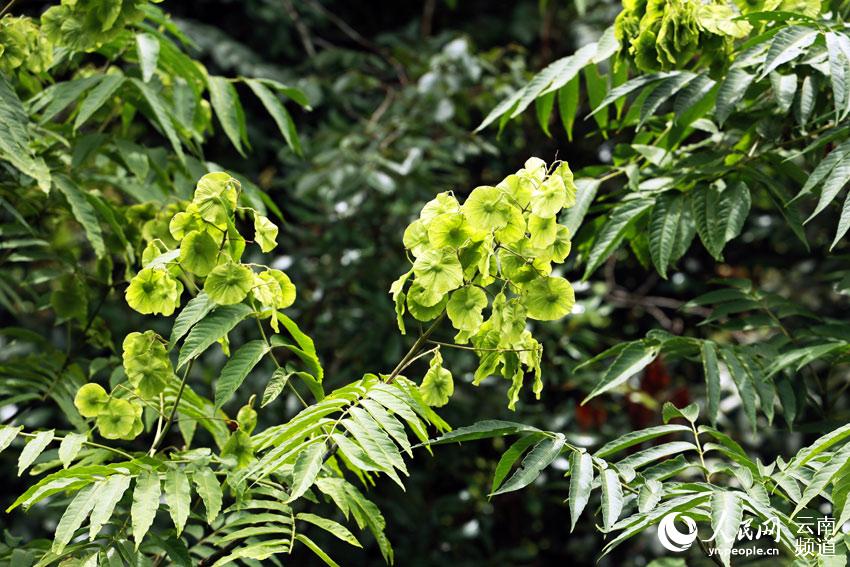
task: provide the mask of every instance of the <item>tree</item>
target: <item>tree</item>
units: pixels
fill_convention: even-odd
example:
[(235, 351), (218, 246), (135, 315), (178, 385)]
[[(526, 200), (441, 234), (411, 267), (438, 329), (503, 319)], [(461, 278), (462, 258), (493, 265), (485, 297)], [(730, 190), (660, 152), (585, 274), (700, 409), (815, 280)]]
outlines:
[[(585, 279), (606, 267), (607, 301), (641, 302), (615, 286), (617, 256), (635, 271), (620, 246), (628, 241), (635, 262), (672, 283), (699, 272), (686, 264), (720, 261), (744, 235), (756, 242), (733, 251), (740, 256), (759, 245), (780, 259), (798, 255), (815, 264), (817, 298), (847, 278), (823, 248), (843, 246), (846, 211), (829, 223), (822, 219), (847, 180), (841, 168), (846, 135), (845, 34), (835, 14), (817, 3), (740, 6), (695, 3), (629, 4), (599, 40), (550, 65), (495, 108), (480, 126), (506, 128), (530, 106), (547, 135), (554, 106), (569, 137), (584, 98), (601, 135), (614, 141), (613, 164), (572, 170), (565, 162), (530, 159), (517, 172), (489, 185), (438, 193), (406, 228), (402, 238), (411, 266), (390, 288), (400, 332), (416, 335), (391, 371), (374, 370), (328, 393), (317, 346), (284, 311), (297, 302), (290, 277), (262, 259), (276, 247), (281, 211), (268, 195), (242, 177), (203, 161), (203, 145), (216, 121), (238, 154), (248, 149), (248, 125), (235, 84), (255, 95), (295, 154), (303, 150), (281, 96), (308, 107), (304, 93), (269, 78), (228, 79), (210, 74), (180, 51), (189, 42), (163, 13), (143, 2), (115, 4), (109, 12), (66, 1), (34, 19), (5, 17), (2, 90), (8, 132), (2, 151), (9, 245), (2, 272), (4, 307), (20, 321), (48, 302), (47, 316), (68, 330), (64, 340), (47, 330), (8, 326), (2, 405), (14, 408), (0, 434), (0, 448), (15, 452), (19, 470), (40, 475), (9, 509), (47, 502), (62, 514), (51, 540), (7, 541), (3, 553), (17, 561), (218, 563), (269, 559), (302, 547), (333, 566), (322, 531), (349, 545), (362, 546), (352, 526), (370, 532), (385, 560), (393, 560), (386, 519), (365, 489), (386, 476), (401, 486), (408, 456), (448, 444), (517, 437), (496, 464), (490, 491), (494, 497), (528, 487), (551, 465), (566, 457), (571, 527), (598, 493), (603, 531), (611, 536), (602, 556), (675, 511), (710, 527), (705, 553), (728, 565), (741, 519), (778, 522), (777, 542), (792, 557), (804, 509), (831, 500), (838, 526), (846, 520), (847, 446), (846, 403), (841, 396), (847, 345), (839, 311), (778, 294), (763, 277), (728, 279), (684, 305), (702, 324), (677, 330), (658, 306), (653, 314), (663, 326), (638, 339), (576, 335), (590, 350), (610, 341), (612, 347), (567, 367), (579, 377), (585, 405), (633, 391), (630, 378), (664, 363), (704, 375), (704, 385), (687, 389), (700, 403), (663, 404), (663, 425), (635, 428), (593, 449), (574, 439), (570, 428), (556, 430), (492, 418), (453, 430), (433, 409), (448, 405), (456, 389), (449, 351), (459, 350), (476, 386), (492, 375), (505, 377), (508, 409), (545, 390), (544, 369), (559, 368), (544, 356), (576, 298), (561, 270), (583, 266)], [(741, 417), (758, 436), (772, 423), (778, 406), (786, 425), (812, 437), (768, 466), (733, 438), (729, 419)], [(23, 427), (52, 401), (67, 421), (56, 427)], [(797, 207), (819, 188), (819, 200), (805, 227)], [(413, 381), (401, 374), (430, 354), (429, 368)], [(275, 420), (284, 398), (304, 407)], [(847, 547), (837, 530), (827, 536), (841, 558)], [(370, 183), (386, 189), (388, 180), (372, 165)], [(261, 390), (252, 390), (248, 375), (270, 376)], [(458, 61), (458, 45), (446, 51), (447, 62)], [(822, 553), (799, 562), (831, 561)], [(792, 108), (797, 124), (782, 122)], [(165, 138), (167, 147), (144, 146)]]

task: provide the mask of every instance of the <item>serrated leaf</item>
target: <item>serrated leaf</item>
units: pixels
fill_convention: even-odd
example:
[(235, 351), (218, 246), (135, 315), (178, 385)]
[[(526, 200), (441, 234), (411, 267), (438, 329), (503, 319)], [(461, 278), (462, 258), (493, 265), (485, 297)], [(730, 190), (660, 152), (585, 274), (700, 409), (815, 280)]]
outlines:
[(713, 493), (711, 497), (711, 523), (713, 531), (713, 539), (720, 558), (725, 566), (729, 566), (733, 547), (737, 538), (738, 531), (741, 525), (743, 513), (743, 505), (737, 494), (731, 491), (719, 490)]
[(754, 431), (757, 429), (756, 421), (756, 393), (751, 378), (749, 374), (742, 365), (733, 349), (725, 346), (721, 348), (722, 358), (727, 367), (739, 394), (746, 415)]
[(615, 463), (616, 467), (621, 470), (635, 470), (654, 462), (671, 456), (689, 451), (695, 451), (696, 447), (693, 443), (682, 441), (675, 441), (654, 446), (638, 451)]
[(523, 93), (509, 117), (516, 118), (533, 102), (539, 97), (556, 91), (576, 76), (580, 70), (590, 62), (596, 50), (596, 44), (584, 46), (573, 54), (553, 62), (536, 75), (532, 79), (523, 89)]
[(680, 116), (684, 115), (692, 108), (705, 98), (717, 83), (705, 75), (698, 75), (694, 80), (689, 82), (676, 96), (674, 103), (673, 109), (678, 121)]
[(89, 531), (89, 539), (94, 540), (103, 526), (108, 522), (112, 515), (115, 507), (129, 487), (131, 480), (129, 475), (120, 474), (110, 475), (107, 479), (98, 482), (94, 487), (96, 496), (96, 502), (91, 513)]
[(618, 438), (607, 443), (594, 453), (594, 456), (598, 458), (605, 458), (628, 448), (662, 436), (683, 432), (689, 432), (690, 428), (682, 425), (674, 424), (661, 425), (627, 433)]
[(263, 408), (275, 400), (283, 390), (290, 379), (295, 373), (279, 366), (274, 372), (264, 390), (260, 407)]
[(50, 171), (42, 158), (34, 156), (30, 146), (29, 119), (26, 111), (12, 86), (8, 81), (4, 74), (0, 74), (0, 129), (4, 133), (0, 138), (0, 159), (8, 162), (25, 174), (37, 180), (40, 190), (47, 192), (50, 186)]
[(799, 468), (821, 453), (850, 436), (850, 423), (843, 426), (823, 435), (810, 445), (800, 450), (791, 463), (788, 468)]
[(225, 133), (238, 152), (244, 157), (243, 141), (246, 137), (245, 130), (245, 116), (235, 88), (231, 81), (224, 77), (218, 76), (209, 76), (208, 81), (211, 105)]
[(703, 370), (705, 376), (708, 418), (714, 426), (717, 421), (720, 398), (720, 380), (716, 349), (714, 343), (707, 341), (703, 341), (701, 345), (701, 355)]
[(215, 388), (215, 409), (219, 408), (228, 401), (241, 385), (246, 377), (265, 355), (269, 348), (264, 340), (254, 340), (246, 343), (230, 358), (223, 368)]
[(198, 295), (190, 300), (176, 317), (172, 329), (169, 339), (169, 350), (174, 348), (176, 344), (190, 329), (207, 315), (216, 305), (205, 292), (201, 291)]
[(643, 198), (625, 201), (613, 209), (608, 219), (597, 235), (588, 257), (583, 279), (587, 279), (612, 254), (622, 241), (627, 231), (636, 221), (653, 203), (652, 199)]
[(630, 344), (622, 350), (608, 368), (603, 376), (588, 396), (583, 400), (582, 404), (586, 403), (593, 398), (614, 388), (624, 383), (632, 376), (643, 369), (657, 357), (659, 350), (658, 345), (651, 345), (640, 341)]
[(830, 76), (837, 122), (842, 120), (850, 110), (850, 39), (846, 35), (830, 31), (824, 34), (829, 62)]
[(314, 542), (302, 534), (296, 534), (294, 538), (301, 542), (305, 545), (318, 557), (327, 565), (330, 567), (340, 567), (338, 563), (337, 563), (323, 550)]
[(514, 464), (530, 446), (540, 441), (541, 434), (531, 434), (522, 437), (513, 443), (502, 455), (496, 467), (493, 478), (491, 488), (491, 493), (496, 491), (499, 488)]
[(274, 93), (273, 93), (260, 81), (253, 79), (244, 79), (244, 81), (259, 99), (276, 124), (288, 145), (297, 155), (302, 155), (302, 149), (295, 125), (289, 113)]
[(605, 468), (601, 473), (602, 505), (603, 527), (604, 531), (609, 531), (619, 517), (623, 507), (623, 493), (617, 472), (610, 468)]
[(848, 193), (843, 205), (839, 220), (837, 227), (836, 234), (830, 247), (830, 251), (832, 250), (850, 229), (850, 193)]
[(850, 163), (846, 160), (841, 160), (830, 172), (823, 185), (817, 206), (810, 216), (804, 222), (804, 224), (810, 221), (827, 207), (850, 180)]
[(820, 468), (805, 485), (803, 492), (796, 506), (791, 514), (792, 518), (802, 511), (810, 501), (819, 495), (823, 495), (827, 487), (833, 480), (841, 469), (849, 462), (850, 454), (850, 445), (846, 445), (830, 457), (829, 461)]
[(74, 130), (78, 129), (96, 112), (101, 108), (124, 82), (125, 79), (123, 74), (119, 72), (114, 74), (103, 75), (97, 85), (87, 94), (80, 107), (74, 122)]
[(171, 116), (158, 92), (154, 91), (149, 85), (139, 79), (133, 78), (131, 80), (133, 84), (140, 92), (152, 111), (156, 120), (181, 162), (185, 161), (185, 158), (181, 144)]
[(579, 95), (579, 86), (580, 80), (578, 74), (557, 92), (557, 97), (558, 113), (565, 131), (568, 139), (571, 143), (573, 139), (573, 128), (578, 107)]
[(136, 550), (152, 524), (159, 506), (161, 491), (160, 481), (158, 473), (145, 471), (136, 478), (136, 484), (133, 494), (133, 500), (131, 508), (131, 521), (133, 537)]
[(210, 346), (221, 338), (225, 336), (239, 323), (253, 311), (250, 307), (240, 303), (240, 304), (221, 306), (217, 307), (212, 313), (205, 317), (194, 326), (185, 340), (178, 357), (178, 370), (189, 361), (200, 355)]
[(661, 106), (664, 103), (699, 76), (686, 70), (681, 73), (665, 79), (652, 87), (652, 91), (644, 100), (640, 110), (640, 119), (638, 125), (639, 130), (645, 123)]
[(727, 76), (719, 87), (716, 98), (714, 115), (718, 125), (722, 126), (723, 124), (733, 111), (743, 99), (749, 86), (754, 80), (755, 76), (740, 68), (734, 68), (729, 71)]
[(551, 92), (538, 97), (535, 102), (535, 110), (539, 126), (547, 137), (551, 137), (549, 125), (551, 113), (554, 107), (556, 92)]
[(135, 35), (136, 45), (136, 52), (142, 72), (142, 77), (144, 82), (149, 82), (156, 70), (160, 49), (160, 43), (157, 37), (149, 33), (139, 33)]
[(326, 444), (322, 442), (310, 444), (307, 448), (299, 453), (296, 459), (293, 469), (293, 480), (289, 497), (286, 501), (287, 503), (292, 502), (301, 497), (314, 483), (322, 467), (324, 460), (324, 455), (327, 450)]
[(222, 506), (222, 492), (220, 484), (214, 472), (208, 468), (203, 468), (193, 473), (192, 479), (196, 487), (196, 491), (204, 503), (207, 521), (210, 525), (217, 518)]
[(90, 513), (96, 502), (95, 486), (90, 486), (79, 491), (68, 506), (61, 518), (57, 526), (51, 550), (53, 554), (60, 555)]
[(640, 513), (645, 513), (655, 508), (660, 501), (663, 494), (663, 488), (662, 483), (654, 479), (648, 479), (644, 485), (640, 489), (638, 495), (638, 509)]
[(684, 207), (686, 202), (682, 194), (677, 191), (667, 191), (657, 198), (650, 216), (649, 233), (649, 243), (651, 258), (659, 274), (665, 279), (667, 278), (667, 271), (675, 244)]
[(429, 441), (428, 445), (438, 445), (450, 443), (460, 443), (468, 441), (497, 437), (514, 434), (522, 432), (540, 432), (540, 430), (531, 426), (519, 423), (500, 420), (483, 420), (472, 425), (459, 428), (447, 433), (436, 439)]
[(589, 116), (594, 115), (615, 101), (649, 84), (676, 76), (681, 73), (677, 71), (671, 72), (655, 73), (647, 75), (642, 75), (634, 78), (621, 85), (614, 88), (606, 95), (592, 111)]
[(98, 82), (100, 76), (95, 75), (53, 84), (28, 102), (32, 113), (42, 112), (38, 123), (44, 124), (53, 119), (70, 104), (80, 99), (84, 92)]
[(585, 178), (575, 179), (576, 191), (576, 202), (574, 206), (568, 209), (562, 224), (566, 226), (571, 236), (577, 233), (601, 184), (600, 180)]
[(350, 408), (352, 419), (342, 420), (343, 424), (357, 442), (363, 449), (371, 460), (377, 464), (395, 480), (393, 468), (397, 468), (405, 474), (408, 474), (402, 457), (397, 447), (379, 425), (363, 410), (359, 408)]
[(63, 464), (63, 468), (67, 469), (71, 464), (83, 446), (88, 437), (84, 434), (74, 433), (68, 433), (63, 439), (60, 444), (58, 451), (59, 458)]
[(796, 92), (798, 79), (795, 74), (782, 75), (776, 72), (770, 73), (770, 78), (773, 92), (779, 109), (782, 113), (786, 113), (791, 108)]
[(344, 526), (330, 519), (321, 517), (314, 514), (301, 512), (297, 515), (296, 519), (310, 523), (330, 533), (339, 539), (356, 547), (363, 547), (355, 536)]
[(0, 426), (0, 452), (6, 449), (23, 429), (23, 427), (21, 426), (14, 427), (5, 425), (6, 426)]
[(362, 401), (360, 404), (369, 414), (398, 445), (412, 458), (412, 448), (408, 439), (406, 430), (399, 420), (395, 416), (391, 415), (378, 403), (368, 399)]
[(76, 185), (71, 179), (63, 175), (56, 175), (53, 179), (55, 187), (63, 194), (71, 208), (74, 217), (84, 229), (87, 238), (98, 257), (104, 256), (106, 251), (101, 228), (94, 208), (81, 188)]
[(818, 37), (818, 31), (813, 28), (801, 26), (789, 26), (781, 30), (775, 35), (765, 58), (764, 66), (760, 78), (763, 78), (782, 64), (789, 62), (801, 55)]
[(569, 506), (571, 521), (571, 526), (570, 530), (572, 533), (580, 515), (588, 503), (593, 482), (593, 464), (592, 457), (586, 452), (575, 451), (571, 457), (570, 464)]
[(54, 437), (54, 430), (40, 431), (25, 445), (20, 454), (18, 460), (18, 476), (20, 476), (38, 457), (47, 447)]
[(741, 182), (722, 191), (716, 187), (699, 187), (690, 192), (691, 210), (698, 234), (706, 248), (716, 260), (723, 260), (722, 252), (725, 244), (740, 234), (750, 209), (751, 201), (750, 192), (747, 186)]
[(505, 483), (501, 488), (490, 494), (493, 496), (521, 489), (533, 482), (545, 468), (549, 466), (559, 455), (565, 443), (565, 438), (563, 434), (557, 433), (554, 438), (546, 438), (538, 442), (523, 460), (519, 468)]
[(794, 113), (798, 123), (802, 127), (806, 127), (814, 109), (817, 96), (817, 82), (816, 78), (810, 75), (806, 75), (803, 79), (795, 99), (794, 109)]
[(164, 486), (165, 490), (165, 497), (178, 537), (182, 532), (184, 527), (189, 516), (191, 499), (191, 489), (188, 477), (183, 470), (175, 468), (171, 468), (166, 473)]

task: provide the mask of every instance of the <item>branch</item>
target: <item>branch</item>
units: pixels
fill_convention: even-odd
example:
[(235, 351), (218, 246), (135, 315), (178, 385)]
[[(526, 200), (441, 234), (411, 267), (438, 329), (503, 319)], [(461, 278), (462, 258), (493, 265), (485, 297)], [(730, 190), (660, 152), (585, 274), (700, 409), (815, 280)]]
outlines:
[(313, 58), (316, 54), (316, 50), (308, 29), (304, 24), (291, 0), (283, 0), (284, 8), (289, 16), (293, 21), (295, 27), (299, 35), (302, 44), (309, 57)]

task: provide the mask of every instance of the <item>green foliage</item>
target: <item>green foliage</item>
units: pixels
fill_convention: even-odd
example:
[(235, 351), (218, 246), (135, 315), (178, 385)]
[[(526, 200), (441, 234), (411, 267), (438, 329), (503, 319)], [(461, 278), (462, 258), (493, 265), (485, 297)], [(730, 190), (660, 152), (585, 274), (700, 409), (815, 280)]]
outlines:
[[(537, 485), (566, 498), (573, 532), (596, 528), (607, 538), (602, 557), (677, 511), (702, 524), (718, 560), (728, 566), (741, 520), (779, 521), (778, 543), (790, 558), (804, 514), (830, 506), (839, 526), (850, 518), (846, 404), (843, 398), (849, 338), (837, 304), (850, 285), (841, 257), (823, 260), (820, 248), (843, 251), (850, 214), (835, 203), (847, 182), (850, 45), (839, 9), (816, 2), (628, 2), (609, 30), (526, 81), (487, 114), (478, 131), (497, 122), (501, 133), (534, 104), (534, 119), (548, 138), (555, 107), (569, 139), (586, 126), (575, 118), (586, 105), (612, 163), (573, 170), (563, 161), (530, 160), (504, 179), (504, 160), (476, 176), (455, 173), (495, 147), (445, 117), (478, 115), (489, 103), (498, 53), (478, 57), (465, 39), (451, 41), (431, 58), (350, 36), (372, 53), (365, 63), (348, 53), (331, 89), (308, 82), (310, 96), (270, 78), (215, 75), (184, 53), (192, 43), (160, 9), (137, 0), (75, 1), (50, 7), (39, 20), (9, 16), (0, 19), (0, 124), (2, 236), (0, 304), (25, 327), (1, 330), (0, 405), (15, 409), (0, 430), (0, 445), (27, 487), (7, 511), (49, 509), (58, 518), (52, 540), (0, 545), (0, 559), (69, 564), (214, 564), (294, 561), (307, 552), (334, 566), (337, 546), (374, 547), (389, 564), (396, 508), (388, 523), (381, 509), (383, 476), (403, 488), (412, 486), (415, 449), (484, 440), (502, 452), (491, 482), (466, 469), (488, 467), (483, 458), (467, 459), (440, 476), (463, 475), (473, 500), (524, 490), (531, 510)], [(259, 111), (303, 163), (284, 156), (287, 224), (275, 201), (246, 178), (214, 164), (212, 134), (243, 156), (266, 144), (249, 119)], [(832, 293), (804, 303), (787, 298), (756, 271), (737, 273), (733, 264), (767, 242), (781, 265), (805, 246), (806, 284)], [(383, 233), (403, 242), (411, 266), (390, 287), (400, 333), (419, 331), (399, 354), (379, 340), (381, 312), (367, 290), (388, 283), (374, 259), (387, 257)], [(454, 430), (434, 411), (500, 415), (486, 404), (490, 375), (509, 381), (507, 408), (546, 426), (488, 419)], [(326, 335), (340, 332), (351, 352), (371, 341), (394, 365), (389, 373), (358, 372), (334, 342), (314, 341), (298, 326)], [(344, 120), (330, 112), (302, 144), (283, 98), (303, 108), (327, 103), (315, 91), (343, 99)], [(337, 227), (369, 243), (353, 281), (331, 281), (329, 253), (347, 252)], [(635, 408), (649, 409), (655, 422), (618, 431), (583, 423), (607, 399), (631, 419)], [(642, 385), (668, 363), (688, 387), (680, 408)], [(547, 390), (583, 403), (564, 412), (538, 411), (521, 394), (528, 377), (537, 400)], [(727, 277), (706, 293), (693, 292), (693, 263)], [(637, 300), (615, 282), (618, 264), (646, 284)], [(775, 452), (753, 444), (781, 425), (795, 430)], [(370, 75), (386, 64), (400, 79), (387, 90)], [(659, 281), (688, 302), (643, 296)], [(582, 268), (588, 281), (603, 269), (605, 280), (572, 286), (564, 274)], [(290, 254), (317, 261), (293, 263), (301, 293), (282, 270)], [(678, 327), (662, 312), (675, 307), (700, 324)], [(664, 330), (635, 323), (642, 303)], [(612, 308), (632, 309), (622, 328), (611, 328)], [(350, 297), (360, 311), (335, 311), (340, 294)], [(828, 537), (846, 559), (847, 539), (837, 530)], [(61, 412), (44, 427), (40, 409), (56, 406)], [(317, 58), (331, 76), (336, 54)], [(395, 57), (420, 74), (411, 83)], [(257, 176), (265, 190), (275, 184), (266, 170)], [(418, 373), (414, 364), (430, 354), (430, 366)], [(822, 564), (828, 559), (812, 555), (798, 564)], [(577, 522), (586, 511), (600, 516), (595, 522)], [(286, 256), (267, 259), (282, 242)], [(257, 100), (241, 101), (245, 86)], [(461, 87), (473, 83), (475, 101)]]

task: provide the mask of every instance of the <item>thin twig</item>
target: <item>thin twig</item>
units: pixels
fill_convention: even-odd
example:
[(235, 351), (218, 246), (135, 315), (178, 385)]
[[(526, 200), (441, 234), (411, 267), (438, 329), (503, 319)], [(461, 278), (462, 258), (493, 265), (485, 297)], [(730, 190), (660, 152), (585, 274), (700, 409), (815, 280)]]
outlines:
[(316, 50), (308, 29), (301, 19), (296, 9), (291, 0), (283, 0), (284, 8), (291, 19), (299, 35), (302, 44), (308, 56), (312, 58), (316, 55)]
[(378, 55), (392, 66), (401, 84), (406, 84), (409, 82), (404, 68), (399, 61), (380, 47), (363, 36), (355, 30), (344, 20), (315, 0), (305, 0), (305, 2), (335, 25), (352, 40), (368, 50)]
[(184, 373), (170, 414), (161, 431), (155, 438), (149, 451), (150, 456), (154, 455), (164, 439), (172, 424), (176, 415), (178, 407), (187, 383), (189, 373), (193, 364), (194, 360), (193, 358), (188, 364)]

